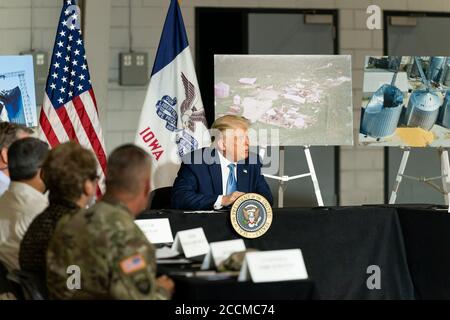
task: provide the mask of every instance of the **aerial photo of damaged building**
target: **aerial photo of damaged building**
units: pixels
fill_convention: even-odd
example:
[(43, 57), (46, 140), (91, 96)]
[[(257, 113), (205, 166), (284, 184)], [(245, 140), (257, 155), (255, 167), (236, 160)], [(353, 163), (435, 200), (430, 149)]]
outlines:
[(280, 145), (352, 145), (353, 141), (351, 58), (347, 55), (244, 55), (215, 55), (215, 112), (216, 118), (226, 114), (235, 114), (244, 116), (252, 122), (252, 129), (279, 129)]

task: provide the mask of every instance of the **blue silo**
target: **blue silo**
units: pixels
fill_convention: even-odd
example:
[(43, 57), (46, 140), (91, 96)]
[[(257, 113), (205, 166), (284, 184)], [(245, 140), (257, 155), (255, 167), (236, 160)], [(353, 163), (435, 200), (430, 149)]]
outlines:
[(411, 93), (406, 112), (405, 119), (406, 125), (409, 127), (420, 127), (426, 130), (430, 130), (436, 122), (439, 112), (439, 108), (441, 104), (441, 100), (437, 94), (426, 89), (421, 89), (419, 90), (415, 90)]
[(443, 74), (445, 70), (447, 57), (443, 56), (433, 56), (435, 57), (431, 57), (430, 66), (428, 72), (428, 76), (427, 78), (431, 81), (435, 83), (439, 83), (442, 82), (443, 78)]
[(450, 57), (447, 57), (447, 60), (445, 68), (444, 67), (443, 79), (442, 81), (443, 85), (448, 86), (450, 86)]
[(401, 91), (397, 87), (387, 84), (385, 84), (378, 89), (372, 96), (363, 113), (360, 132), (375, 138), (385, 137), (394, 134), (397, 127), (402, 110), (403, 104), (403, 96)]
[(444, 127), (449, 128), (450, 128), (450, 89), (448, 92), (447, 90), (445, 97), (444, 102), (440, 110), (438, 123)]

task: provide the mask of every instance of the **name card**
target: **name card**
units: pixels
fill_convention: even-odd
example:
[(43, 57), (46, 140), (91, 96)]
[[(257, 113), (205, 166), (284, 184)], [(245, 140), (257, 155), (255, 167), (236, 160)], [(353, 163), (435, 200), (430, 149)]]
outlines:
[(184, 254), (186, 258), (190, 258), (207, 254), (209, 250), (209, 245), (204, 232), (203, 228), (197, 228), (181, 231), (176, 234), (172, 249)]
[(167, 243), (171, 243), (174, 241), (170, 225), (169, 218), (163, 218), (161, 219), (149, 219), (135, 220), (135, 222), (138, 226), (143, 232), (146, 236), (149, 241), (153, 244)]
[(204, 259), (201, 268), (203, 270), (207, 270), (213, 267), (217, 268), (218, 266), (232, 254), (236, 252), (245, 251), (246, 247), (243, 239), (239, 239), (235, 240), (223, 241), (218, 242), (214, 242), (210, 243), (210, 249)]
[(281, 250), (258, 252), (251, 252), (247, 253), (238, 278), (238, 281), (247, 281), (251, 279), (254, 283), (296, 280), (307, 279), (308, 277), (301, 250), (299, 249), (290, 249), (288, 250)]

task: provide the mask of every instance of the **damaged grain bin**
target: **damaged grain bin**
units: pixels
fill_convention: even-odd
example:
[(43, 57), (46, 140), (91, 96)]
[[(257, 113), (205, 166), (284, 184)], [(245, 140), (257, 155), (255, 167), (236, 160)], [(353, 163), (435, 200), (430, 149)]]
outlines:
[(435, 123), (437, 119), (439, 112), (439, 108), (441, 104), (441, 100), (437, 94), (426, 89), (412, 91), (409, 101), (405, 117), (405, 122), (408, 127), (419, 127), (427, 131), (431, 129)]
[(439, 117), (438, 124), (446, 128), (450, 128), (450, 89), (448, 92), (447, 90), (445, 97), (444, 102), (441, 108), (440, 107), (440, 112)]
[(443, 80), (446, 65), (447, 57), (441, 56), (434, 56), (436, 57), (431, 57), (430, 68), (429, 66), (428, 75), (428, 79), (435, 84), (438, 84), (444, 81)]
[(444, 86), (450, 86), (450, 57), (447, 57), (447, 60), (443, 75), (443, 79), (442, 82)]
[(394, 134), (398, 124), (402, 110), (403, 104), (403, 94), (398, 88), (392, 85), (386, 84), (380, 87), (373, 95), (366, 107), (362, 116), (361, 127), (361, 133), (368, 135), (375, 138), (385, 137)]

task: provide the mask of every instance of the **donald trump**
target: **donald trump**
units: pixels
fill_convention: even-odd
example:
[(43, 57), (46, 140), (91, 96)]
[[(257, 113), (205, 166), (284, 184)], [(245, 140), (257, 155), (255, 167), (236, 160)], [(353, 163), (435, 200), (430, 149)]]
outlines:
[(204, 210), (219, 209), (230, 206), (242, 195), (246, 193), (257, 193), (265, 197), (271, 205), (274, 199), (261, 171), (261, 161), (257, 155), (249, 152), (249, 146), (248, 129), (250, 125), (249, 121), (243, 117), (232, 115), (226, 115), (216, 120), (211, 128), (214, 132), (212, 146), (194, 151), (184, 157), (176, 179), (173, 186), (171, 202), (173, 208), (185, 210)]

